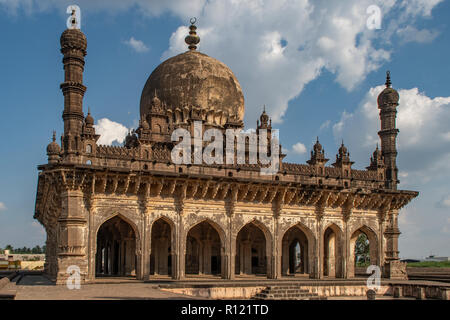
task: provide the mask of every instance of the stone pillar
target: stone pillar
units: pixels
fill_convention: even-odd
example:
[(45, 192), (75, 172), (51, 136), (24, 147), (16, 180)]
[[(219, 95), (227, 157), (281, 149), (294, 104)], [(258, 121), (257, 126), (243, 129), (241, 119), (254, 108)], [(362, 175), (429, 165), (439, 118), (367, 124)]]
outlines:
[(290, 274), (289, 251), (289, 243), (287, 240), (283, 240), (282, 243), (282, 264), (283, 272), (282, 270), (283, 275), (288, 275)]
[(141, 248), (142, 247), (140, 261), (141, 259), (141, 276), (143, 280), (148, 280), (150, 277), (150, 264), (151, 242), (151, 227), (149, 224), (151, 210), (146, 202), (144, 206), (143, 211), (144, 215), (143, 220), (142, 232), (141, 239), (142, 237)]
[(59, 229), (57, 241), (58, 245), (57, 250), (57, 269), (56, 284), (65, 284), (66, 280), (69, 276), (66, 269), (70, 266), (77, 266), (80, 270), (81, 282), (84, 283), (88, 277), (88, 263), (89, 259), (88, 248), (88, 242), (84, 239), (89, 239), (88, 228), (88, 211), (85, 206), (84, 196), (82, 190), (67, 190), (61, 194), (62, 202), (62, 210), (57, 224)]
[(174, 276), (175, 279), (180, 280), (185, 278), (185, 259), (186, 251), (185, 253), (186, 244), (185, 231), (183, 225), (183, 210), (179, 204), (177, 209), (178, 213), (178, 219), (176, 227), (176, 253), (175, 255)]
[(278, 232), (279, 228), (279, 216), (278, 213), (275, 217), (274, 222), (274, 226), (272, 250), (272, 268), (273, 272), (272, 277), (274, 279), (280, 279), (281, 277), (281, 261), (279, 245), (279, 236)]
[(203, 274), (211, 274), (211, 245), (212, 243), (210, 239), (203, 239), (202, 242), (202, 253), (203, 259), (201, 260), (203, 265), (202, 272), (203, 270)]
[(159, 274), (166, 275), (168, 274), (168, 242), (169, 238), (163, 237), (159, 239), (159, 255), (158, 253), (159, 259), (159, 264), (158, 271), (159, 269)]
[(230, 217), (229, 220), (229, 227), (227, 239), (227, 245), (225, 245), (225, 255), (224, 253), (225, 260), (223, 264), (224, 265), (226, 266), (225, 274), (225, 278), (231, 280), (235, 279), (235, 267), (236, 245), (236, 241), (235, 237), (231, 236), (233, 235), (232, 226), (232, 217)]
[(327, 245), (328, 251), (328, 257), (327, 261), (328, 267), (328, 276), (331, 277), (335, 277), (336, 275), (336, 255), (335, 257), (336, 249), (336, 234), (333, 232), (325, 245)]
[(343, 218), (344, 223), (343, 238), (342, 262), (342, 274), (343, 278), (347, 279), (350, 278), (349, 273), (350, 250), (350, 239), (351, 235), (348, 233), (350, 232), (349, 227), (349, 221), (350, 215), (343, 212), (344, 217)]
[(110, 243), (106, 242), (105, 249), (104, 266), (104, 273), (105, 275), (109, 274), (109, 244)]
[[(316, 230), (316, 240), (317, 238), (316, 245), (316, 249), (314, 263), (316, 267), (315, 268), (315, 273), (314, 278), (318, 279), (322, 279), (323, 277), (323, 260), (324, 262), (323, 256), (324, 246), (323, 242), (322, 225), (322, 215), (318, 215), (316, 222), (317, 227)], [(323, 215), (323, 210), (322, 213)]]
[(98, 264), (97, 261), (97, 238), (95, 233), (96, 229), (94, 223), (95, 207), (95, 203), (94, 194), (92, 193), (89, 197), (89, 216), (88, 223), (89, 227), (88, 232), (88, 274), (87, 281), (95, 281), (95, 275)]
[(401, 233), (398, 227), (398, 210), (392, 210), (389, 215), (389, 226), (385, 229), (386, 243), (386, 257), (384, 266), (383, 271), (383, 276), (387, 278), (394, 279), (400, 279), (404, 280), (408, 279), (406, 269), (406, 263), (400, 262), (399, 256), (398, 245), (398, 238)]
[(251, 274), (252, 272), (252, 260), (251, 241), (249, 240), (243, 240), (241, 243), (241, 259), (242, 273), (247, 274)]

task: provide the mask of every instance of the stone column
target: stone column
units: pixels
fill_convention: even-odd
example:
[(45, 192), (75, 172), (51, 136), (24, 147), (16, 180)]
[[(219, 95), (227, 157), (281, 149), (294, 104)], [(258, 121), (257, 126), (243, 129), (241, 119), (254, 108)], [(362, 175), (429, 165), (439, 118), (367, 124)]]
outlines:
[[(95, 194), (91, 193), (88, 199), (89, 214), (88, 225), (89, 225), (88, 232), (88, 281), (94, 281), (95, 277), (96, 269), (98, 268), (97, 257), (97, 243), (96, 230), (94, 221), (95, 209), (95, 202), (94, 195)], [(93, 183), (95, 183), (95, 178), (93, 178)]]
[(211, 274), (211, 240), (207, 239), (203, 239), (202, 242), (202, 256), (203, 256), (201, 261), (203, 266), (202, 268), (203, 274)]
[(272, 266), (273, 272), (272, 279), (280, 279), (281, 277), (281, 261), (279, 245), (279, 233), (278, 235), (279, 227), (279, 214), (275, 216), (274, 222), (273, 243), (272, 248), (273, 246), (273, 252), (272, 256), (273, 262), (272, 261), (273, 268)]
[(395, 279), (407, 279), (406, 267), (406, 263), (400, 262), (399, 256), (398, 245), (398, 238), (401, 233), (398, 227), (398, 210), (392, 210), (389, 214), (389, 226), (386, 228), (385, 233), (387, 241), (386, 242), (386, 256), (384, 268), (383, 273), (386, 278)]
[(185, 253), (186, 244), (185, 231), (183, 225), (183, 221), (184, 209), (182, 204), (178, 199), (177, 209), (178, 215), (178, 219), (176, 227), (176, 246), (175, 251), (176, 251), (175, 255), (174, 276), (175, 279), (180, 280), (185, 278), (185, 257), (186, 251)]
[(89, 243), (84, 239), (89, 239), (88, 228), (88, 222), (89, 214), (85, 204), (84, 193), (80, 190), (67, 190), (61, 194), (62, 202), (62, 209), (57, 224), (59, 231), (57, 241), (58, 245), (57, 250), (57, 263), (58, 267), (56, 284), (65, 284), (66, 280), (69, 276), (67, 272), (68, 267), (74, 265), (80, 268), (81, 283), (84, 283), (89, 276), (88, 264), (89, 258)]
[(343, 209), (343, 218), (344, 226), (343, 235), (342, 264), (342, 272), (343, 278), (347, 279), (350, 278), (349, 270), (350, 252), (350, 238), (351, 236), (349, 228), (349, 224), (350, 216), (351, 212), (347, 209)]
[(252, 274), (252, 260), (251, 241), (249, 240), (245, 240), (241, 242), (242, 244), (242, 249), (243, 249), (241, 254), (243, 269), (243, 273), (246, 274)]
[(149, 223), (151, 211), (151, 208), (149, 207), (147, 202), (145, 202), (143, 210), (144, 218), (143, 216), (142, 237), (141, 235), (142, 240), (141, 245), (141, 258), (140, 256), (141, 264), (141, 276), (143, 280), (148, 280), (150, 277), (150, 263), (151, 241), (151, 231)]
[(289, 243), (287, 240), (283, 240), (282, 243), (282, 261), (283, 275), (289, 275), (290, 266), (289, 259)]
[(231, 236), (233, 235), (232, 222), (233, 217), (229, 217), (229, 223), (228, 234), (226, 237), (225, 253), (224, 255), (225, 259), (224, 264), (226, 269), (224, 274), (226, 279), (231, 279), (229, 280), (235, 279), (235, 265), (236, 245), (236, 241), (235, 237)]

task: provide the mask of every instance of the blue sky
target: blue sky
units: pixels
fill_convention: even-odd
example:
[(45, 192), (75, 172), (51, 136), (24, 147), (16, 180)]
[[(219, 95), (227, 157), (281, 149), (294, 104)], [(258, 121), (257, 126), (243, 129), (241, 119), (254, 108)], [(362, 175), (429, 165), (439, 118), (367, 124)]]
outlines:
[[(198, 33), (201, 38), (199, 50), (226, 63), (236, 75), (243, 89), (246, 102), (246, 127), (253, 127), (264, 103), (280, 131), (281, 142), (288, 154), (287, 161), (305, 163), (314, 141), (318, 135), (328, 158), (334, 159), (341, 140), (345, 141), (357, 169), (366, 167), (376, 144), (379, 125), (376, 97), (382, 88), (386, 70), (391, 70), (393, 86), (400, 91), (399, 119), (399, 150), (400, 188), (420, 191), (421, 195), (400, 213), (400, 256), (405, 257), (423, 257), (429, 254), (450, 255), (450, 63), (450, 1), (428, 0), (367, 1), (363, 0), (329, 1), (322, 0), (310, 1), (177, 1), (81, 1), (76, 2), (82, 9), (81, 28), (88, 38), (85, 78), (87, 89), (84, 101), (85, 112), (89, 106), (95, 120), (110, 119), (96, 124), (112, 138), (120, 142), (124, 135), (119, 129), (136, 127), (138, 122), (140, 94), (148, 76), (161, 61), (187, 49), (183, 42), (190, 16), (197, 16)], [(69, 2), (52, 0), (0, 0), (0, 105), (2, 112), (0, 119), (0, 151), (0, 248), (9, 243), (16, 247), (42, 245), (45, 241), (45, 232), (33, 218), (38, 164), (47, 163), (45, 150), (54, 129), (60, 135), (62, 131), (63, 97), (58, 85), (63, 81), (62, 56), (59, 51), (59, 37), (66, 27), (66, 8)], [(367, 17), (366, 8), (373, 4), (379, 5), (382, 11), (381, 30), (369, 30), (366, 25)]]

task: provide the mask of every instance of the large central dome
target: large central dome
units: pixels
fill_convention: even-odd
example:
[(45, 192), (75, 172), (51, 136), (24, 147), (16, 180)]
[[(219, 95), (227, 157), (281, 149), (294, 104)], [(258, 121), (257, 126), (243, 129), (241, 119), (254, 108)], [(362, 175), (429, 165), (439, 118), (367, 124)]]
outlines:
[(140, 106), (141, 118), (151, 113), (152, 99), (156, 96), (167, 109), (176, 110), (176, 109), (192, 111), (193, 108), (200, 109), (202, 114), (214, 113), (215, 115), (220, 114), (223, 121), (242, 121), (244, 117), (244, 98), (241, 87), (233, 73), (224, 63), (195, 50), (191, 50), (170, 58), (159, 65), (152, 73), (148, 79), (142, 92)]

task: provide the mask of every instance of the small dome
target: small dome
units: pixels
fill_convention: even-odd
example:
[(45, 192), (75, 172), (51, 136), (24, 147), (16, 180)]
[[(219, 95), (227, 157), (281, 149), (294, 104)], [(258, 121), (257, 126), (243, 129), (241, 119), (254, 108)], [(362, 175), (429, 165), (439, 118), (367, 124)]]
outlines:
[(94, 123), (94, 119), (91, 115), (89, 110), (88, 114), (85, 119), (85, 122), (88, 127), (92, 127)]
[(383, 90), (378, 97), (378, 104), (379, 106), (393, 104), (398, 104), (399, 100), (399, 95), (397, 91), (395, 89), (388, 87)]
[(346, 147), (345, 147), (343, 143), (342, 143), (340, 148), (339, 149), (339, 154), (342, 155), (346, 155), (348, 151)]
[(387, 71), (386, 74), (386, 84), (385, 82), (386, 88), (379, 94), (377, 102), (378, 102), (378, 106), (398, 104), (399, 99), (399, 95), (397, 91), (391, 87), (390, 71)]
[(61, 150), (59, 145), (56, 142), (56, 134), (54, 131), (52, 141), (47, 147), (47, 155), (59, 155), (60, 151)]
[(60, 39), (61, 49), (63, 50), (68, 48), (72, 48), (82, 50), (86, 55), (87, 41), (86, 37), (82, 31), (78, 29), (66, 29), (62, 34)]
[(317, 139), (316, 143), (315, 143), (313, 148), (314, 148), (315, 153), (321, 153), (323, 148), (322, 147), (322, 146), (319, 141), (318, 136)]

